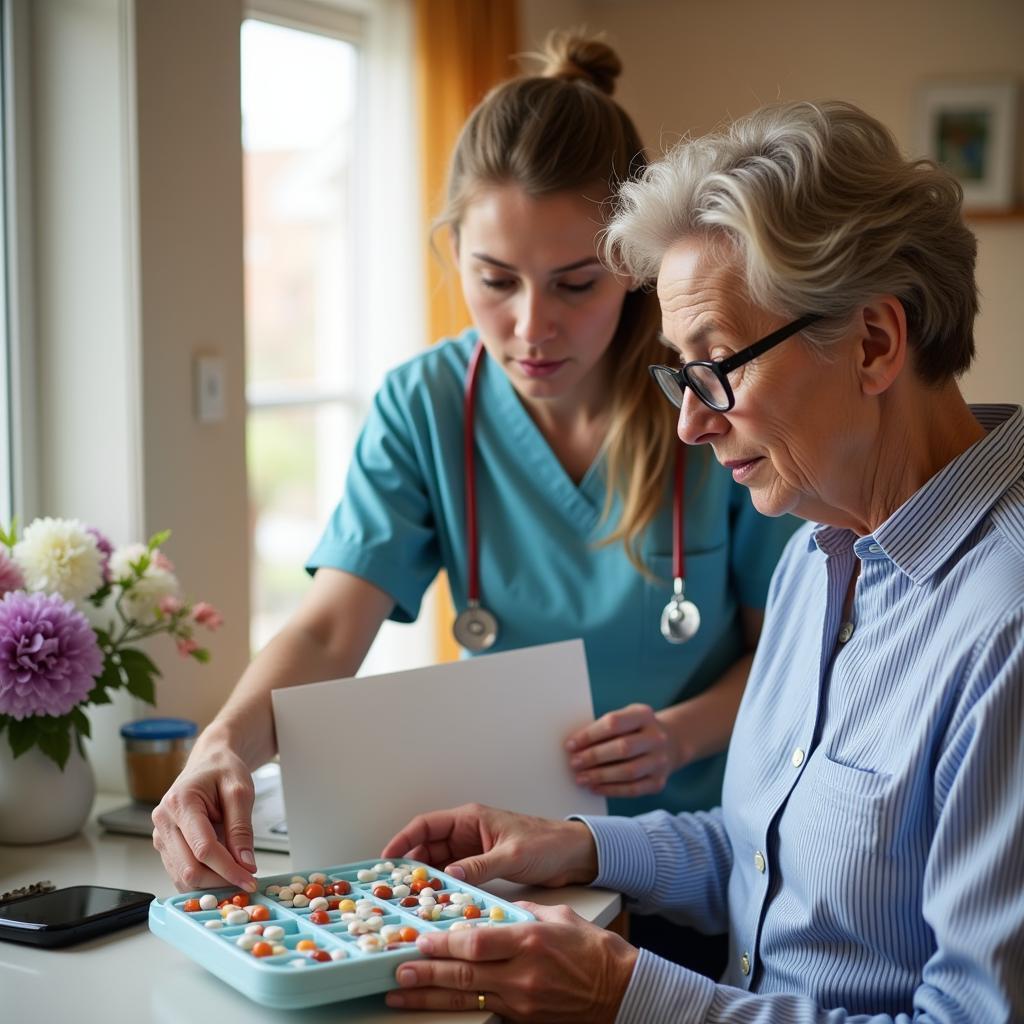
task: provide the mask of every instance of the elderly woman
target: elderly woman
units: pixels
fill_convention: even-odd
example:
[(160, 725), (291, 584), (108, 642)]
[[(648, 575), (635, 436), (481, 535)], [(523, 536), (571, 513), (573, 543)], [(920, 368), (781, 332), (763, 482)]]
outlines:
[(951, 177), (927, 163), (905, 162), (885, 127), (852, 105), (786, 105), (756, 112), (718, 135), (685, 143), (623, 190), (608, 241), (620, 270), (657, 281), (666, 344), (678, 363), (651, 369), (666, 396), (680, 408), (679, 435), (690, 444), (709, 444), (765, 514), (792, 512), (811, 522), (793, 537), (773, 578), (764, 630), (731, 744), (721, 807), (714, 812), (548, 822), (475, 806), (417, 817), (383, 852), (425, 857), (476, 883), (497, 876), (539, 884), (589, 883), (621, 890), (639, 910), (671, 912), (705, 932), (730, 931), (732, 955), (720, 984), (631, 946), (561, 910), (534, 908), (541, 923), (426, 935), (419, 944), (429, 958), (401, 966), (392, 1006), (490, 1008), (510, 1019), (620, 1021), (1023, 1021), (1024, 996), (1024, 416), (1018, 406), (966, 406), (956, 383), (973, 356), (975, 241), (960, 219), (960, 189)]

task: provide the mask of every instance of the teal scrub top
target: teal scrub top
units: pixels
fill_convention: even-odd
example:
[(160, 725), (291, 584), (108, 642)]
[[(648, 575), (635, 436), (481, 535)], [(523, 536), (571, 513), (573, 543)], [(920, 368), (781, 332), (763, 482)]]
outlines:
[[(583, 638), (596, 717), (636, 701), (661, 709), (704, 691), (744, 652), (739, 608), (763, 609), (769, 580), (787, 539), (800, 523), (791, 517), (768, 519), (755, 511), (745, 490), (702, 448), (688, 450), (684, 503), (686, 596), (699, 606), (701, 630), (686, 644), (671, 645), (660, 635), (660, 615), (672, 592), (672, 480), (665, 480), (663, 508), (644, 540), (644, 561), (658, 579), (648, 582), (630, 563), (621, 544), (597, 545), (619, 512), (602, 521), (605, 492), (604, 459), (599, 457), (578, 486), (569, 477), (522, 404), (504, 370), (485, 357), (479, 371), (475, 419), (476, 474), (481, 604), (498, 617), (499, 633), (493, 652), (576, 638)], [(356, 444), (343, 495), (306, 567), (310, 573), (323, 566), (343, 570), (369, 581), (396, 600), (391, 619), (408, 623), (416, 619), (424, 592), (444, 567), (457, 609), (467, 601), (467, 557), (463, 446), (464, 392), (467, 365), (478, 335), (471, 329), (456, 339), (441, 342), (387, 374)], [(725, 754), (704, 759), (673, 773), (662, 793), (609, 803), (612, 813), (635, 814), (661, 807), (673, 812), (708, 808), (718, 804)]]

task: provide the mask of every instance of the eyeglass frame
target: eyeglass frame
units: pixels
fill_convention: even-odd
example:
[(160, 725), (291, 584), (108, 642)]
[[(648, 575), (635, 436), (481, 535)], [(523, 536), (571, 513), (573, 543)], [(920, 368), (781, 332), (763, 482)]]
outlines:
[[(781, 327), (724, 360), (693, 360), (685, 363), (677, 369), (663, 364), (655, 364), (648, 367), (649, 371), (665, 398), (677, 408), (681, 408), (684, 391), (688, 386), (704, 405), (716, 412), (728, 412), (735, 406), (735, 396), (727, 378), (728, 374), (756, 358), (821, 318), (818, 314), (807, 314)], [(724, 408), (714, 405), (702, 396), (699, 389), (690, 382), (688, 372), (691, 367), (704, 367), (711, 371), (721, 386), (729, 402)], [(675, 402), (662, 386), (658, 375), (662, 370), (675, 380), (680, 392), (680, 402)]]

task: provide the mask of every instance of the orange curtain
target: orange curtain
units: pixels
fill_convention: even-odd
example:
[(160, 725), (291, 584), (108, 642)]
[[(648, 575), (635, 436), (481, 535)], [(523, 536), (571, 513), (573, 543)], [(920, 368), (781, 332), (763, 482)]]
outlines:
[[(415, 0), (416, 72), (423, 178), (423, 193), (428, 222), (441, 210), (449, 160), (456, 138), (469, 113), (492, 86), (516, 73), (514, 54), (518, 53), (517, 0)], [(426, 254), (427, 344), (456, 333), (470, 323), (453, 269), (442, 266), (428, 245)], [(442, 577), (436, 590), (438, 634), (437, 661), (455, 660), (460, 652), (451, 635), (453, 616), (447, 581)], [(440, 235), (435, 242), (446, 258), (448, 240)]]

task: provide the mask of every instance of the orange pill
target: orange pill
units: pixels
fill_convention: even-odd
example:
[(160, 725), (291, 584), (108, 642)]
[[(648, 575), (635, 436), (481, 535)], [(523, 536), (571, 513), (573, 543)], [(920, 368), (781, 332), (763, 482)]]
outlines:
[(260, 905), (256, 905), (252, 910), (250, 914), (250, 920), (254, 922), (260, 922), (270, 920), (270, 911), (266, 906)]
[(464, 908), (463, 916), (467, 919), (481, 918), (481, 910), (475, 905), (471, 904), (467, 904)]
[(230, 902), (236, 907), (241, 908), (247, 907), (250, 901), (248, 893), (240, 892), (235, 894), (230, 898)]
[(181, 908), (186, 912), (189, 913), (197, 912), (201, 910), (200, 900), (193, 898), (185, 901)]
[(318, 948), (315, 942), (310, 939), (303, 939), (298, 941), (295, 948), (299, 951), (310, 951), (315, 950)]
[(385, 912), (382, 908), (375, 907), (370, 910), (371, 914), (379, 915), (383, 916)]
[(332, 959), (330, 954), (325, 950), (316, 949), (310, 955), (310, 959), (320, 962), (327, 962)]
[(273, 955), (273, 947), (269, 942), (261, 941), (254, 944), (251, 951), (252, 955), (256, 957), (265, 957)]
[(331, 889), (334, 894), (341, 896), (348, 895), (351, 891), (351, 886), (349, 882), (344, 880), (338, 880), (331, 885)]
[(308, 899), (312, 899), (325, 896), (325, 891), (324, 886), (318, 883), (311, 883), (305, 888), (304, 893)]
[(406, 926), (400, 929), (399, 936), (403, 942), (414, 942), (418, 935), (418, 930), (410, 926)]
[(446, 904), (450, 902), (451, 898), (451, 894), (447, 892), (442, 892), (437, 894), (436, 899), (437, 903), (442, 904)]
[(393, 896), (393, 891), (390, 886), (382, 884), (374, 887), (372, 893), (375, 897), (383, 899), (391, 899)]
[(315, 911), (308, 916), (311, 923), (319, 925), (325, 925), (331, 922), (328, 912), (320, 910), (321, 911)]

